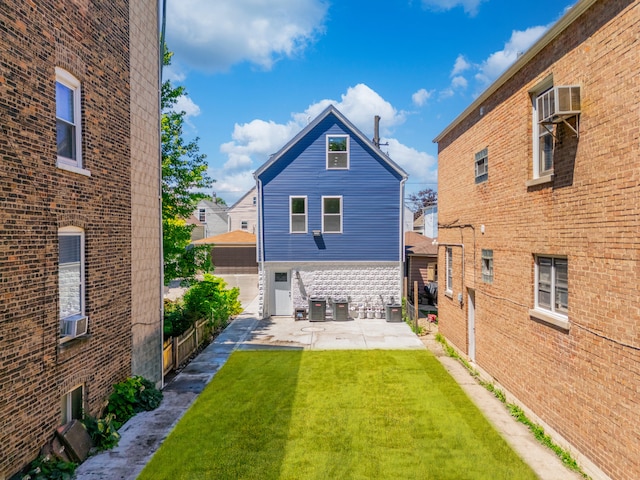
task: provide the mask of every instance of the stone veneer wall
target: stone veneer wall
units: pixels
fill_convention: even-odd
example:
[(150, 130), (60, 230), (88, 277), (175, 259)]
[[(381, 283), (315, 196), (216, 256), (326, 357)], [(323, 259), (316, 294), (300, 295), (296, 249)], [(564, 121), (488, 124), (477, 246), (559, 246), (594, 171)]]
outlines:
[[(271, 264), (265, 266), (265, 273), (259, 278), (260, 312), (269, 312), (270, 290), (272, 286), (271, 279), (274, 271), (290, 271), (293, 308), (302, 308), (308, 306), (308, 297), (331, 298), (335, 300), (348, 299), (350, 303), (350, 309), (355, 306), (363, 306), (373, 308), (381, 308), (392, 300), (400, 303), (402, 287), (401, 266), (396, 262), (375, 264), (370, 263), (362, 264), (358, 263), (334, 264)], [(295, 273), (299, 271), (299, 278)]]

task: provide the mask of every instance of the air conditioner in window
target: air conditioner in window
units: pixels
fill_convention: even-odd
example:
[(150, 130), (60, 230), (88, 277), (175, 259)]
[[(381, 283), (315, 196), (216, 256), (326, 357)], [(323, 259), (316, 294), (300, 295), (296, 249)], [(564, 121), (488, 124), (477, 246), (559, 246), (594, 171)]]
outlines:
[(88, 330), (88, 317), (78, 315), (64, 320), (63, 335), (67, 337), (74, 338), (86, 334)]
[(558, 86), (554, 87), (537, 97), (537, 103), (538, 121), (541, 123), (558, 123), (564, 121), (568, 118), (574, 116), (579, 115), (581, 111), (580, 86), (574, 85), (570, 86)]

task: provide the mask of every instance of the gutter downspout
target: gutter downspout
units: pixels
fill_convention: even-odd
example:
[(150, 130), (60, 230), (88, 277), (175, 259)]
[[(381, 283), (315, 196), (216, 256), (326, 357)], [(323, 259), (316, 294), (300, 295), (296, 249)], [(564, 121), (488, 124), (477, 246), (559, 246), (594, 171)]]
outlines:
[(162, 190), (162, 80), (165, 43), (166, 13), (166, 0), (158, 0), (159, 18), (158, 17), (160, 34), (159, 51), (158, 78), (159, 82), (158, 89), (158, 104), (159, 122), (158, 126), (159, 138), (158, 146), (159, 162), (159, 219), (159, 230), (160, 282), (160, 303), (159, 307), (160, 317), (160, 353), (160, 389), (164, 389), (164, 340), (163, 336), (164, 328), (164, 263), (163, 240)]
[(399, 278), (400, 286), (400, 298), (402, 299), (404, 296), (403, 288), (404, 288), (405, 259), (405, 243), (404, 220), (404, 200), (405, 184), (407, 180), (407, 177), (403, 177), (401, 181), (400, 188), (400, 231), (399, 260), (400, 280)]
[[(260, 282), (260, 276), (262, 276), (262, 290), (262, 301), (260, 305), (260, 317), (263, 317), (265, 293), (264, 290), (266, 288), (264, 274), (264, 256), (263, 247), (264, 249), (263, 230), (262, 205), (263, 188), (261, 179), (254, 175), (254, 177), (257, 183), (257, 208), (258, 212), (257, 219), (257, 230), (258, 230), (256, 238), (257, 242), (257, 261), (259, 265), (259, 284)], [(257, 294), (260, 295), (260, 290)]]

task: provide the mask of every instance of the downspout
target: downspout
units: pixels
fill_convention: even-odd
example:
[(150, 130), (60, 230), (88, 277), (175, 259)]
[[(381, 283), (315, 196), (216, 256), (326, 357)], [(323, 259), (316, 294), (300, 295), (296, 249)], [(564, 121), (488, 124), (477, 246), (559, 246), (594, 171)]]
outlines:
[(400, 287), (399, 289), (400, 293), (400, 297), (402, 300), (404, 292), (403, 293), (405, 265), (404, 267), (405, 259), (405, 243), (404, 220), (404, 198), (405, 184), (407, 180), (407, 177), (403, 177), (401, 181), (400, 188), (400, 230), (399, 261), (400, 279), (399, 277)]
[(258, 250), (257, 253), (257, 261), (259, 265), (259, 281), (262, 274), (262, 301), (260, 306), (262, 311), (258, 313), (263, 317), (265, 297), (266, 280), (264, 277), (264, 254), (263, 250), (264, 246), (263, 234), (262, 199), (263, 191), (261, 179), (254, 175), (257, 183), (257, 208), (258, 212), (257, 219), (257, 228), (258, 232), (256, 237)]
[(164, 340), (163, 336), (164, 328), (164, 264), (163, 241), (162, 191), (162, 79), (164, 58), (165, 40), (166, 16), (166, 0), (158, 0), (160, 40), (159, 44), (158, 85), (158, 104), (159, 122), (158, 126), (159, 138), (158, 146), (159, 160), (159, 183), (158, 187), (159, 191), (159, 231), (160, 283), (160, 304), (159, 308), (160, 316), (160, 365), (160, 389), (164, 389)]

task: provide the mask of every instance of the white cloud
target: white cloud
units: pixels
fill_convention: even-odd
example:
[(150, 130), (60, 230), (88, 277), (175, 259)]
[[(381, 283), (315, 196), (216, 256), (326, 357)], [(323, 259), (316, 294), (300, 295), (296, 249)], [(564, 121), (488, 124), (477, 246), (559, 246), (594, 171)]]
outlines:
[(225, 71), (235, 64), (247, 61), (266, 69), (270, 68), (279, 58), (292, 56), (301, 51), (322, 32), (328, 6), (323, 0), (271, 0), (267, 2), (258, 2), (251, 0), (175, 0), (167, 3), (167, 43), (170, 50), (176, 53), (176, 58), (193, 68), (207, 72)]
[(438, 96), (439, 100), (447, 99), (448, 98), (453, 97), (455, 93), (453, 89), (450, 87), (447, 88), (440, 91)]
[(465, 59), (464, 55), (459, 54), (456, 60), (450, 76), (454, 77), (455, 76), (471, 68), (471, 64)]
[(431, 155), (414, 149), (403, 144), (394, 138), (389, 138), (384, 141), (389, 144), (386, 148), (391, 159), (405, 170), (410, 176), (409, 181), (413, 184), (417, 183), (422, 185), (429, 184), (433, 184), (437, 182), (437, 159)]
[(176, 112), (185, 112), (185, 118), (194, 117), (200, 115), (201, 111), (199, 106), (192, 101), (190, 97), (183, 95), (176, 99), (176, 102), (173, 107), (172, 110)]
[(290, 122), (284, 123), (256, 119), (244, 124), (236, 124), (230, 141), (221, 145), (220, 150), (227, 158), (222, 167), (210, 168), (210, 175), (217, 180), (215, 188), (228, 203), (232, 203), (254, 185), (252, 173), (290, 140), (331, 103), (370, 139), (373, 135), (374, 115), (381, 115), (381, 136), (390, 144), (387, 148), (394, 161), (411, 173), (413, 179), (434, 181), (436, 160), (432, 156), (403, 145), (398, 141), (389, 137), (395, 127), (405, 121), (405, 112), (399, 112), (376, 92), (363, 83), (350, 88), (341, 96), (340, 100), (324, 99), (310, 105), (302, 112), (292, 113)]
[(422, 0), (422, 4), (427, 8), (435, 10), (439, 10), (446, 11), (458, 6), (462, 6), (465, 12), (471, 16), (476, 16), (479, 5), (485, 0)]
[(452, 79), (451, 85), (453, 88), (464, 89), (468, 86), (468, 82), (465, 77), (459, 76), (457, 76)]
[(535, 26), (522, 31), (513, 31), (511, 37), (502, 50), (492, 53), (487, 59), (482, 62), (476, 75), (476, 79), (485, 85), (493, 81), (511, 65), (514, 63), (518, 56), (528, 50), (545, 32), (549, 26)]
[(413, 93), (412, 98), (413, 104), (417, 106), (423, 106), (432, 96), (435, 90), (428, 91), (423, 88)]

